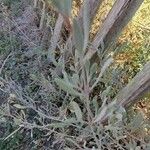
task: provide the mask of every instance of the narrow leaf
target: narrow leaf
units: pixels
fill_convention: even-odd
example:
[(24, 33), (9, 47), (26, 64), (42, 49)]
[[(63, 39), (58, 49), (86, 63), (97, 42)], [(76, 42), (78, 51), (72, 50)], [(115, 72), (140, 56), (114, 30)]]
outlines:
[(55, 123), (52, 123), (48, 125), (48, 127), (55, 128), (55, 129), (58, 128), (63, 128), (69, 125), (61, 122), (57, 123), (59, 122)]
[(98, 68), (98, 67), (97, 63), (95, 63), (91, 66), (90, 71), (90, 76), (92, 77), (93, 74), (95, 74)]
[(63, 25), (64, 19), (62, 15), (60, 13), (56, 22), (53, 34), (51, 38), (50, 44), (51, 43), (49, 48), (48, 49), (48, 59), (56, 64), (55, 55), (54, 57), (55, 50), (56, 48), (61, 35), (61, 30)]
[(104, 64), (101, 70), (101, 74), (103, 75), (103, 74), (106, 70), (112, 63), (113, 62), (113, 58), (111, 57), (108, 59), (107, 60)]
[(106, 62), (104, 64), (98, 77), (94, 84), (92, 85), (91, 89), (93, 89), (97, 84), (100, 80), (102, 76), (103, 76), (105, 72), (112, 63), (113, 62), (113, 58), (108, 58)]
[(78, 149), (82, 149), (81, 148), (76, 142), (77, 141), (75, 141), (71, 138), (66, 138), (64, 139), (78, 147)]
[(83, 22), (84, 36), (84, 48), (83, 49), (85, 50), (88, 44), (89, 37), (90, 25), (90, 5), (89, 4), (90, 0), (86, 0), (84, 1), (83, 12)]
[(106, 117), (107, 106), (104, 106), (99, 115), (98, 114), (94, 122), (98, 122), (101, 121), (101, 118), (102, 120), (105, 115)]
[(72, 106), (73, 110), (75, 113), (78, 120), (79, 121), (81, 122), (82, 120), (82, 112), (78, 104), (74, 101), (71, 102), (71, 108)]
[(19, 128), (14, 131), (5, 138), (4, 137), (4, 141), (5, 141), (9, 138), (11, 137), (18, 132), (21, 128), (20, 126)]
[(101, 94), (101, 96), (102, 100), (106, 99), (107, 96), (108, 98), (111, 88), (111, 86), (108, 86)]
[(75, 90), (73, 89), (73, 85), (72, 85), (68, 82), (65, 81), (61, 79), (56, 78), (55, 81), (56, 83), (61, 89), (74, 96), (80, 96), (81, 94)]
[(72, 0), (51, 0), (52, 4), (58, 9), (58, 11), (62, 12), (63, 14), (69, 17), (71, 14), (72, 4)]
[(82, 29), (80, 25), (79, 26), (79, 22), (76, 22), (78, 21), (74, 19), (73, 22), (73, 34), (74, 38), (75, 46), (78, 51), (80, 55), (83, 54), (83, 49), (84, 37)]
[(24, 109), (27, 108), (19, 104), (14, 104), (13, 106), (19, 109)]

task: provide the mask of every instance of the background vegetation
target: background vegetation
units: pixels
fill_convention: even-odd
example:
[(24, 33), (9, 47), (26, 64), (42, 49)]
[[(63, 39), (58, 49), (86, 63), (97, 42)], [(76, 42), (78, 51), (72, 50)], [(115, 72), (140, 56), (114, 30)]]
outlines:
[[(103, 125), (96, 123), (92, 123), (92, 118), (98, 119), (97, 116), (100, 113), (102, 117), (107, 104), (110, 104), (117, 93), (121, 89), (130, 81), (150, 58), (150, 0), (145, 0), (135, 16), (125, 29), (115, 46), (111, 49), (114, 51), (113, 58), (108, 53), (102, 61), (100, 66), (96, 63), (92, 64), (89, 60), (82, 66), (82, 61), (83, 52), (77, 50), (80, 50), (80, 41), (77, 41), (76, 46), (70, 49), (75, 49), (75, 55), (68, 56), (65, 65), (62, 58), (65, 50), (70, 50), (69, 46), (64, 44), (66, 40), (67, 29), (63, 29), (55, 51), (51, 55), (51, 61), (49, 61), (49, 56), (48, 52), (50, 40), (53, 35), (55, 24), (58, 16), (51, 4), (46, 10), (44, 27), (40, 28), (42, 9), (41, 2), (35, 9), (32, 1), (16, 0), (0, 0), (0, 93), (0, 150), (16, 150), (20, 149), (31, 150), (62, 149), (66, 150), (73, 149), (100, 149), (105, 150), (109, 149), (128, 150), (150, 149), (150, 125), (149, 127), (150, 115), (149, 96), (140, 100), (142, 101), (126, 112), (125, 108), (119, 108), (115, 105), (108, 105), (109, 118), (107, 125)], [(97, 31), (97, 27), (101, 25), (113, 3), (113, 0), (105, 0), (103, 3), (96, 16), (90, 33), (91, 40)], [(82, 2), (78, 1), (73, 1), (74, 9), (72, 12), (75, 17)], [(91, 93), (86, 92), (82, 87), (88, 87), (89, 84), (91, 87)], [(79, 26), (74, 23), (75, 30), (79, 30)], [(80, 64), (82, 68), (80, 72), (78, 68)], [(80, 32), (74, 36), (78, 38)], [(102, 77), (97, 74), (103, 72)], [(114, 57), (114, 63), (111, 62)]]

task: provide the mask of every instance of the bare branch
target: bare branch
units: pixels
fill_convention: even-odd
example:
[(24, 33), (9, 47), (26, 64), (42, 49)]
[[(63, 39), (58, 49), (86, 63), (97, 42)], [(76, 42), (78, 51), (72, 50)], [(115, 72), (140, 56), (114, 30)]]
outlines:
[(114, 43), (118, 36), (121, 32), (125, 26), (126, 26), (133, 16), (144, 0), (117, 0), (110, 11), (106, 19), (102, 25), (101, 29), (99, 31), (93, 41), (94, 48), (95, 47), (99, 47), (102, 41), (104, 42), (105, 48), (105, 49), (109, 47), (112, 43)]
[(145, 94), (145, 93), (150, 92), (150, 62), (149, 62), (144, 66), (143, 70), (138, 73), (134, 78), (126, 87), (122, 89), (116, 97), (115, 99), (116, 99), (118, 104), (124, 106), (122, 107), (126, 107), (130, 106), (130, 105), (135, 103), (139, 98)]
[[(111, 102), (117, 105), (119, 108), (119, 106), (123, 106), (123, 107), (127, 108), (133, 104), (134, 104), (144, 95), (149, 92), (150, 92), (150, 62), (149, 62), (144, 66), (143, 70), (140, 71), (132, 80), (126, 87), (121, 90), (115, 98), (115, 103), (113, 102)], [(100, 120), (93, 121), (96, 122), (104, 123), (106, 122), (108, 118), (108, 115), (105, 110), (105, 113), (101, 119), (100, 117)]]
[(108, 15), (94, 39), (92, 43), (94, 49), (91, 48), (88, 52), (85, 57), (85, 59), (88, 58), (88, 59), (92, 57), (96, 52), (101, 44), (104, 45), (104, 50), (105, 50), (111, 46), (116, 40), (119, 35), (123, 29), (128, 23), (134, 15), (137, 10), (140, 6), (144, 0), (116, 0), (116, 1), (112, 8), (108, 14)]

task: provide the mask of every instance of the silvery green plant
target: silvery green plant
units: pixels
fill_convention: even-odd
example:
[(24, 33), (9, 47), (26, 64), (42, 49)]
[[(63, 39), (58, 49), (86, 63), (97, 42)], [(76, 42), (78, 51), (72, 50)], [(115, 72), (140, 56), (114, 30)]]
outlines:
[[(95, 148), (101, 149), (99, 138), (101, 137), (97, 137), (98, 133), (95, 132), (95, 130), (102, 130), (96, 124), (101, 121), (105, 118), (106, 112), (110, 116), (112, 116), (116, 110), (122, 112), (117, 115), (114, 115), (114, 119), (117, 118), (118, 122), (122, 121), (123, 117), (122, 113), (126, 113), (123, 108), (118, 109), (114, 102), (108, 105), (107, 104), (107, 98), (112, 87), (108, 87), (103, 91), (98, 91), (101, 98), (100, 106), (96, 97), (91, 97), (91, 93), (93, 92), (95, 87), (99, 84), (109, 67), (113, 63), (113, 59), (110, 54), (105, 55), (104, 59), (101, 59), (100, 64), (96, 62), (93, 63), (90, 58), (86, 57), (87, 52), (92, 49), (92, 45), (90, 45), (90, 32), (91, 20), (90, 15), (89, 0), (83, 1), (83, 7), (82, 12), (83, 18), (82, 25), (78, 18), (71, 18), (71, 1), (66, 0), (60, 1), (52, 1), (52, 3), (61, 15), (64, 16), (64, 20), (70, 20), (71, 28), (71, 32), (68, 40), (65, 44), (64, 49), (60, 49), (61, 55), (57, 62), (52, 54), (51, 57), (57, 69), (58, 65), (61, 69), (63, 77), (56, 77), (55, 82), (61, 90), (65, 92), (67, 95), (72, 97), (67, 107), (71, 112), (75, 114), (76, 119), (74, 120), (72, 117), (72, 123), (76, 123), (77, 126), (80, 122), (82, 130), (85, 132), (85, 130), (89, 131), (88, 134), (95, 138), (94, 139), (96, 144)], [(69, 68), (65, 69), (65, 59), (66, 53), (70, 53), (73, 61), (70, 65)], [(65, 118), (68, 123), (67, 119), (71, 120), (69, 118)], [(100, 58), (103, 54), (99, 54)], [(85, 126), (84, 129), (82, 127)], [(110, 120), (113, 118), (111, 117)]]
[[(38, 143), (36, 136), (38, 131), (43, 131), (44, 136), (40, 136), (46, 138), (46, 143), (51, 142), (51, 137), (54, 138), (52, 145), (59, 143), (59, 149), (90, 149), (94, 150), (109, 149), (123, 149), (131, 147), (134, 149), (137, 147), (135, 142), (133, 142), (128, 138), (129, 134), (125, 128), (124, 124), (126, 124), (126, 112), (123, 107), (117, 105), (116, 102), (110, 99), (111, 85), (107, 84), (104, 80), (104, 77), (108, 76), (108, 72), (113, 61), (113, 59), (109, 53), (105, 54), (103, 53), (104, 45), (102, 41), (101, 48), (97, 49), (99, 58), (99, 62), (94, 61), (86, 54), (94, 48), (90, 40), (90, 30), (92, 19), (90, 16), (90, 8), (89, 4), (91, 0), (84, 0), (82, 10), (80, 13), (82, 19), (74, 18), (71, 16), (72, 4), (72, 0), (52, 0), (50, 1), (58, 13), (58, 17), (54, 29), (52, 29), (52, 36), (50, 40), (50, 45), (48, 51), (48, 63), (52, 63), (52, 67), (50, 69), (51, 76), (45, 77), (41, 72), (37, 75), (31, 74), (30, 77), (35, 84), (40, 87), (38, 92), (34, 93), (32, 98), (28, 95), (26, 91), (12, 81), (5, 81), (0, 78), (0, 83), (3, 83), (3, 90), (9, 90), (9, 103), (0, 108), (0, 114), (1, 118), (5, 118), (1, 121), (7, 122), (6, 114), (13, 118), (13, 123), (16, 127), (14, 131), (8, 135), (3, 139), (5, 142), (13, 137), (16, 133), (21, 132), (25, 129), (27, 129), (29, 133), (27, 137), (31, 137), (35, 144)], [(133, 128), (138, 129), (142, 121), (142, 116), (140, 116), (134, 120), (134, 123), (129, 123), (128, 130)], [(68, 39), (64, 42), (62, 42), (62, 37), (61, 33), (65, 25), (69, 31)], [(42, 28), (45, 13), (46, 1), (40, 0), (43, 4), (43, 11), (40, 23), (40, 28)], [(35, 4), (34, 7), (37, 7), (38, 0), (34, 0)], [(100, 88), (94, 96), (95, 89), (99, 87)], [(39, 99), (42, 99), (42, 103), (37, 104)], [(101, 88), (103, 81), (106, 87)], [(108, 119), (105, 126), (106, 116)], [(32, 111), (34, 115), (32, 117), (31, 113)]]

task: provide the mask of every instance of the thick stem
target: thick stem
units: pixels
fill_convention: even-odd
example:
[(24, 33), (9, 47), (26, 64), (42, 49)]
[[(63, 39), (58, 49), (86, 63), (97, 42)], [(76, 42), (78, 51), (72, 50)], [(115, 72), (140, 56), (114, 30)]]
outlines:
[[(90, 108), (90, 101), (89, 96), (89, 92), (87, 92), (86, 95), (86, 105), (88, 116), (88, 124), (91, 130), (95, 141), (99, 150), (101, 149), (100, 142), (99, 144), (98, 138), (97, 138), (93, 128), (92, 121), (93, 115)], [(89, 91), (89, 90), (88, 89), (88, 91)]]
[(37, 6), (38, 0), (34, 0), (34, 3), (33, 8), (37, 8)]
[(45, 17), (46, 13), (46, 3), (42, 0), (43, 5), (41, 18), (40, 21), (40, 29), (42, 29), (44, 24)]
[(109, 13), (101, 27), (94, 39), (92, 43), (92, 44), (94, 48), (89, 49), (85, 57), (85, 60), (92, 58), (93, 54), (94, 56), (94, 60), (96, 59), (97, 55), (95, 55), (99, 47), (103, 47), (100, 45), (104, 45), (104, 50), (106, 50), (110, 48), (114, 43), (117, 39), (121, 32), (131, 19), (134, 15), (135, 13), (138, 9), (144, 0), (116, 0), (116, 1)]

